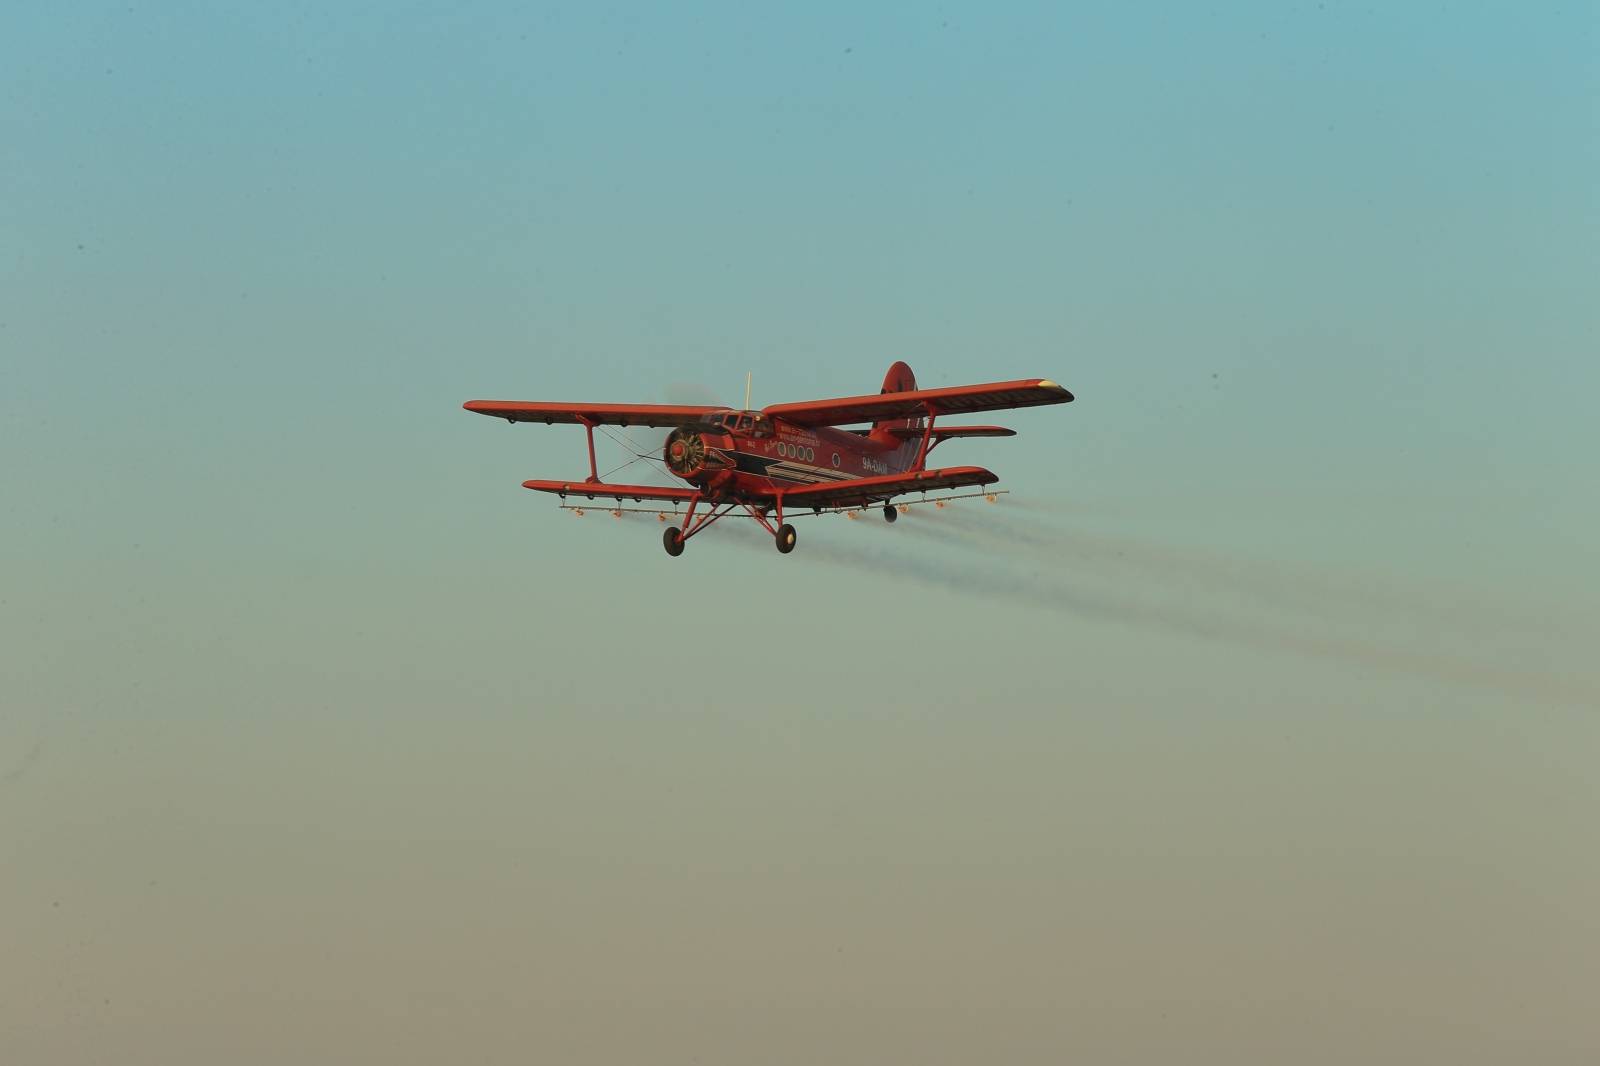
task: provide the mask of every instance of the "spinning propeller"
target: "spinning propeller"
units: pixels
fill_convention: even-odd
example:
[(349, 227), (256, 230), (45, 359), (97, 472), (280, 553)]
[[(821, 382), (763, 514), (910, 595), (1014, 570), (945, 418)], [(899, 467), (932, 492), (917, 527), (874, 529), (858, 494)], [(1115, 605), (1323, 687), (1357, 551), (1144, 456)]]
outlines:
[(672, 430), (668, 435), (664, 451), (664, 460), (669, 470), (681, 477), (687, 478), (702, 471), (706, 463), (706, 446), (700, 430), (689, 427), (679, 427)]

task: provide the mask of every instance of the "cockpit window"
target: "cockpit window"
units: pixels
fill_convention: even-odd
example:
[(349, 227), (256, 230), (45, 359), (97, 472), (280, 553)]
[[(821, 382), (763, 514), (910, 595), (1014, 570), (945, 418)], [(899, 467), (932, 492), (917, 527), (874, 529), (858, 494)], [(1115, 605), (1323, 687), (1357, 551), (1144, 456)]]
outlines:
[(773, 434), (770, 420), (758, 413), (731, 411), (713, 411), (702, 416), (702, 424), (720, 431), (767, 436)]

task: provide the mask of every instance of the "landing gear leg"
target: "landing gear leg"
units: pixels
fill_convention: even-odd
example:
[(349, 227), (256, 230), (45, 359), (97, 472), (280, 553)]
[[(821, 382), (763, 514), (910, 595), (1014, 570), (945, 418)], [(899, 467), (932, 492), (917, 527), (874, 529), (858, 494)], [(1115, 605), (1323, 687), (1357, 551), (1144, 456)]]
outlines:
[(775, 546), (780, 553), (786, 554), (793, 551), (797, 539), (796, 532), (793, 526), (783, 522), (783, 499), (781, 492), (776, 494), (775, 499), (776, 521), (780, 524), (775, 536)]
[(883, 512), (885, 521), (892, 524), (898, 519), (898, 511), (892, 503), (884, 505)]

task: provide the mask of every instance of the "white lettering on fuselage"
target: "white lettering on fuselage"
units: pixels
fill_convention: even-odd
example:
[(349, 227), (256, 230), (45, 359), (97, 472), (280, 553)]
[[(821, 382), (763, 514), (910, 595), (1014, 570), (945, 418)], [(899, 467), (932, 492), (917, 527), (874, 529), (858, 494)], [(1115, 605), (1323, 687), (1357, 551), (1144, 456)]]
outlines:
[(864, 469), (879, 474), (888, 474), (888, 465), (881, 460), (870, 456), (861, 456), (861, 463)]

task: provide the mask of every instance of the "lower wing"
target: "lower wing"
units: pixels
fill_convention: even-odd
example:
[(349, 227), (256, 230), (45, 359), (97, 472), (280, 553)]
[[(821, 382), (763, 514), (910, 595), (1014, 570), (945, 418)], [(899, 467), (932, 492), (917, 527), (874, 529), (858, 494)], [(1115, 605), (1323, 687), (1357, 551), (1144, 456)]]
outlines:
[(903, 494), (991, 484), (999, 480), (997, 476), (987, 469), (967, 466), (936, 469), (892, 475), (876, 476), (786, 490), (783, 495), (786, 505), (820, 507), (865, 505), (886, 500)]
[[(905, 494), (991, 484), (999, 480), (995, 474), (984, 468), (967, 466), (936, 469), (826, 483), (785, 490), (783, 494), (786, 503), (812, 507), (865, 505)], [(636, 501), (686, 502), (703, 494), (694, 489), (581, 481), (528, 480), (523, 487), (564, 497), (574, 496), (590, 499), (600, 498)]]
[(593, 499), (600, 497), (641, 502), (646, 500), (670, 502), (686, 502), (700, 494), (685, 488), (615, 484), (599, 482), (563, 482), (543, 480), (530, 480), (523, 483), (523, 488), (556, 494), (564, 498), (570, 495)]

